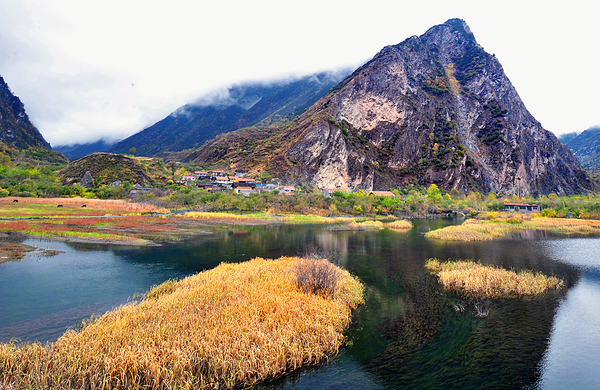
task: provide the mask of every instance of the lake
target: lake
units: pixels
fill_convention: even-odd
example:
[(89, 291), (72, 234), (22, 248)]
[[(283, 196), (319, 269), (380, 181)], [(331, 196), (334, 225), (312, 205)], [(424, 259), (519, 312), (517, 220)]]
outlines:
[[(352, 325), (347, 332), (348, 344), (339, 355), (319, 366), (303, 369), (260, 387), (264, 389), (493, 389), (581, 389), (600, 388), (600, 289), (600, 238), (570, 237), (535, 231), (528, 231), (492, 242), (472, 243), (440, 242), (424, 238), (423, 233), (457, 222), (450, 220), (418, 220), (409, 232), (377, 231), (330, 231), (327, 226), (265, 226), (213, 228), (213, 234), (202, 235), (184, 244), (137, 248), (106, 245), (73, 244), (55, 241), (28, 239), (25, 244), (61, 252), (48, 258), (38, 251), (27, 253), (21, 261), (0, 264), (0, 341), (54, 341), (69, 327), (140, 297), (152, 286), (171, 278), (179, 278), (212, 268), (223, 262), (239, 262), (255, 257), (277, 258), (283, 255), (321, 254), (360, 278), (367, 287), (366, 304), (355, 311)], [(506, 300), (464, 300), (455, 294), (445, 292), (424, 267), (425, 260), (434, 257), (441, 259), (469, 259), (513, 269), (530, 269), (557, 276), (565, 280), (566, 288), (540, 297)]]

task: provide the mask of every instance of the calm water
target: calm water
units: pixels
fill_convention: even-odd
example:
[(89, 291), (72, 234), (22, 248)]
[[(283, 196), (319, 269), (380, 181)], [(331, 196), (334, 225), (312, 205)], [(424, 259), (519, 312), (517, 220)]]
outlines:
[[(22, 261), (0, 264), (0, 341), (54, 341), (67, 329), (96, 314), (101, 314), (142, 294), (152, 286), (170, 278), (178, 278), (214, 267), (221, 262), (239, 262), (258, 256), (271, 258), (317, 252), (327, 255), (367, 284), (367, 303), (355, 312), (352, 325), (347, 334), (349, 344), (340, 354), (323, 365), (298, 371), (281, 380), (265, 385), (264, 389), (481, 389), (499, 388), (582, 389), (600, 388), (600, 284), (600, 238), (568, 238), (531, 231), (505, 239), (486, 243), (443, 243), (425, 239), (422, 234), (452, 222), (440, 221), (418, 221), (410, 232), (333, 232), (322, 226), (236, 228), (236, 233), (225, 228), (185, 244), (140, 249), (111, 246), (73, 244), (27, 239), (26, 244), (63, 252), (53, 257), (44, 257), (37, 252), (29, 253)], [(491, 301), (464, 301), (453, 294), (445, 293), (423, 267), (425, 260), (432, 257), (476, 260), (509, 268), (537, 270), (564, 278), (568, 289), (533, 299)]]

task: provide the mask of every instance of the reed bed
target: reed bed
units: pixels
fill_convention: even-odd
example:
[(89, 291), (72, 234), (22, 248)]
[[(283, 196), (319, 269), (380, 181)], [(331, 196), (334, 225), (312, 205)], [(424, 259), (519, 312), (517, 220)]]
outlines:
[(404, 231), (405, 230), (411, 229), (414, 225), (410, 222), (405, 220), (398, 220), (390, 223), (386, 223), (384, 226), (385, 229), (396, 230)]
[(353, 231), (374, 230), (378, 230), (387, 229), (399, 231), (405, 231), (413, 227), (412, 223), (404, 220), (400, 220), (386, 223), (376, 220), (361, 221), (363, 222), (353, 221), (350, 223), (345, 225), (332, 227), (330, 230), (339, 231)]
[(511, 232), (518, 231), (522, 229), (521, 227), (510, 224), (500, 223), (494, 223), (486, 221), (480, 221), (473, 219), (468, 219), (463, 224), (459, 225), (450, 226), (440, 229), (430, 231), (425, 234), (425, 237), (449, 241), (484, 241), (491, 240), (502, 237)]
[(279, 215), (268, 213), (237, 214), (224, 212), (186, 212), (183, 217), (201, 219), (211, 221), (229, 223), (266, 223), (273, 222), (280, 223), (303, 224), (319, 224), (332, 223), (347, 222), (349, 218), (343, 217), (328, 217), (316, 215), (307, 215), (289, 214)]
[(524, 219), (518, 216), (509, 216), (505, 219), (494, 219), (490, 221), (482, 221), (473, 219), (469, 219), (460, 225), (450, 226), (428, 232), (425, 236), (431, 238), (449, 241), (482, 241), (491, 240), (505, 236), (510, 233), (522, 231), (526, 229), (543, 230), (566, 234), (572, 234), (577, 233), (581, 234), (600, 233), (600, 221), (594, 220), (586, 220), (566, 218), (531, 218), (530, 220)]
[(591, 220), (568, 218), (534, 218), (526, 223), (525, 226), (535, 229), (549, 230), (567, 234), (578, 233), (584, 234), (593, 233), (600, 233), (600, 220)]
[(514, 298), (527, 295), (528, 296), (541, 294), (550, 289), (558, 289), (564, 285), (563, 281), (555, 277), (549, 277), (542, 274), (526, 270), (517, 272), (491, 266), (486, 266), (470, 261), (450, 261), (441, 263), (436, 259), (429, 259), (424, 266), (437, 275), (441, 284), (447, 289), (463, 293), (478, 298)]
[(299, 275), (312, 273), (309, 260), (287, 257), (276, 260), (255, 259), (241, 264), (222, 264), (216, 268), (178, 281), (169, 281), (151, 290), (139, 304), (123, 306), (86, 325), (80, 330), (67, 332), (56, 342), (44, 346), (37, 343), (24, 345), (0, 344), (0, 386), (19, 388), (134, 389), (219, 389), (251, 386), (256, 383), (278, 377), (302, 366), (317, 363), (336, 353), (344, 341), (343, 331), (350, 323), (351, 310), (363, 302), (363, 285), (346, 271), (317, 259), (317, 264), (336, 276), (333, 290), (311, 289), (311, 276), (299, 281)]

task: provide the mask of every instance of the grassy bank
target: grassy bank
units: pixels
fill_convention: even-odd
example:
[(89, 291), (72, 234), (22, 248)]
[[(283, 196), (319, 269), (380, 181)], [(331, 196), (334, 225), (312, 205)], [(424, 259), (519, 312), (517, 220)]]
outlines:
[(235, 386), (249, 386), (257, 382), (277, 377), (304, 365), (317, 363), (336, 353), (344, 341), (343, 332), (349, 324), (351, 309), (362, 303), (363, 287), (354, 277), (324, 260), (311, 260), (285, 257), (277, 260), (255, 259), (241, 264), (222, 264), (216, 268), (181, 280), (167, 282), (153, 289), (141, 303), (122, 307), (75, 331), (69, 331), (53, 344), (0, 345), (0, 387), (13, 385), (17, 388), (174, 389), (190, 389), (231, 388)]
[(550, 289), (556, 289), (563, 286), (563, 282), (555, 277), (550, 277), (530, 271), (524, 271), (516, 272), (490, 266), (486, 266), (470, 261), (450, 261), (441, 263), (436, 259), (431, 259), (426, 262), (425, 267), (437, 275), (441, 284), (447, 289), (463, 293), (477, 298), (513, 298), (528, 295), (535, 295), (540, 294)]
[(600, 221), (595, 220), (591, 220), (551, 218), (532, 218), (528, 220), (518, 216), (513, 216), (504, 219), (482, 220), (467, 219), (462, 225), (450, 226), (428, 232), (425, 237), (449, 241), (482, 241), (491, 240), (505, 236), (510, 233), (523, 231), (528, 229), (537, 230), (542, 230), (565, 234), (579, 234), (600, 233)]

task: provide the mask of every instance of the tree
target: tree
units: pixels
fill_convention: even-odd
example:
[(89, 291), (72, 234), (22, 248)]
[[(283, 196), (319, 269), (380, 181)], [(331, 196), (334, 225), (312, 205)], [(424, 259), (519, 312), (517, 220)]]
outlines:
[(441, 203), (442, 199), (441, 191), (439, 189), (437, 185), (433, 184), (431, 184), (427, 190), (427, 192), (426, 197), (430, 204), (437, 204)]
[(136, 149), (137, 148), (133, 147), (129, 150), (129, 154), (132, 156), (134, 156), (136, 151)]

